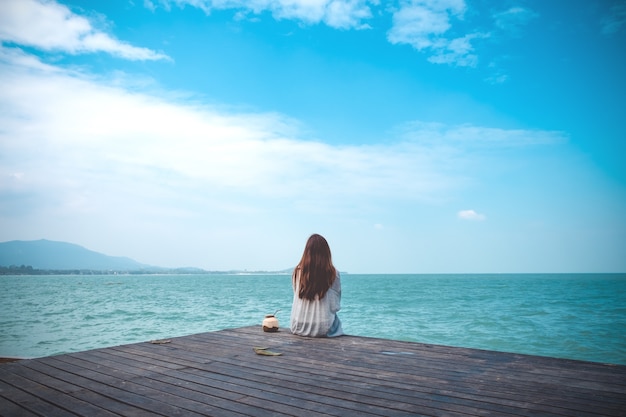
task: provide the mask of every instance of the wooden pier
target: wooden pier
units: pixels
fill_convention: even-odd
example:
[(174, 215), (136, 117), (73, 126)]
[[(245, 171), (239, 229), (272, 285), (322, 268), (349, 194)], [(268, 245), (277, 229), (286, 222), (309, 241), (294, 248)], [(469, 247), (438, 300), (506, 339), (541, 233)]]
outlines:
[[(0, 364), (0, 416), (11, 416), (339, 416), (626, 416), (626, 366), (604, 364), (369, 338), (348, 336), (332, 339), (309, 339), (292, 335), (287, 331), (264, 333), (258, 326), (199, 334), (166, 340), (133, 344), (49, 357)], [(264, 347), (282, 356), (262, 356), (254, 353), (253, 347)]]

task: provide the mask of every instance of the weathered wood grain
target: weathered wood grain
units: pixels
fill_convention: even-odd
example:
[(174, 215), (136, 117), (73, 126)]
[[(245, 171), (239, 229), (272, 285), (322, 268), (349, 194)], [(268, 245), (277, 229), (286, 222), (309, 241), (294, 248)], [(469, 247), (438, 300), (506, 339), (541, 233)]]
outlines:
[[(36, 359), (30, 359), (0, 364), (0, 414), (4, 416), (270, 416), (577, 416), (626, 416), (626, 366), (605, 364), (370, 338), (348, 336), (332, 339), (309, 339), (292, 335), (287, 331), (263, 333), (259, 325), (173, 338), (168, 343), (156, 344), (146, 342)], [(257, 345), (283, 354), (279, 356), (259, 356), (252, 350)]]

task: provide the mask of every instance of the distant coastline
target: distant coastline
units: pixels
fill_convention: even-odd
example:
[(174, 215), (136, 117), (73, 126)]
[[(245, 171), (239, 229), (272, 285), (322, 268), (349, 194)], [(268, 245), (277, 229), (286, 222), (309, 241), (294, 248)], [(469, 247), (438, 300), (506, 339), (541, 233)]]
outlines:
[(154, 268), (135, 270), (109, 270), (87, 269), (40, 269), (24, 265), (18, 266), (13, 265), (9, 266), (0, 266), (0, 275), (97, 275), (262, 275), (269, 274), (273, 275), (286, 274), (291, 274), (292, 269), (277, 271), (250, 271), (246, 270), (210, 271), (199, 268)]
[(96, 252), (72, 243), (41, 239), (33, 241), (16, 241), (0, 242), (0, 275), (193, 275), (254, 275), (269, 274), (274, 275), (291, 274), (293, 267), (282, 270), (225, 270), (206, 270), (201, 268), (189, 266), (171, 268), (144, 264), (127, 257), (111, 256)]

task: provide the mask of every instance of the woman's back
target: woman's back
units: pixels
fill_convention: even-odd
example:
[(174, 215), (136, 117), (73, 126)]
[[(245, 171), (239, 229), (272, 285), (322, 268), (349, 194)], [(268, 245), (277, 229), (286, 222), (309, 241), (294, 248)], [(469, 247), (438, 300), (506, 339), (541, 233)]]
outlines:
[(318, 298), (311, 300), (299, 298), (298, 294), (299, 290), (299, 281), (295, 280), (293, 301), (291, 315), (291, 329), (292, 333), (303, 336), (314, 337), (330, 337), (339, 336), (343, 334), (341, 323), (336, 313), (340, 310), (341, 292), (341, 286), (339, 274), (338, 273), (333, 283), (322, 299)]
[(304, 252), (300, 261), (294, 270), (292, 280), (294, 293), (291, 316), (291, 331), (295, 334), (312, 337), (337, 336), (343, 334), (341, 323), (336, 313), (340, 310), (341, 292), (341, 286), (339, 274), (332, 263), (331, 253), (327, 241), (321, 235), (315, 234), (310, 236), (306, 244)]

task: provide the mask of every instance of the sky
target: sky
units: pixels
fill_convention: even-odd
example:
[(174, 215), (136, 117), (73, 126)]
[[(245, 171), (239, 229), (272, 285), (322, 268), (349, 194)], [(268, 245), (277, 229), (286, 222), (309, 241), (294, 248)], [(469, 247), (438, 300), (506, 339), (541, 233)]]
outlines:
[(318, 232), (328, 239), (337, 268), (350, 273), (513, 273), (626, 272), (626, 1), (436, 0), (107, 0), (0, 0), (0, 241), (49, 239), (74, 243), (108, 255), (129, 257), (143, 263), (165, 267), (197, 267), (209, 270), (283, 270), (299, 262), (308, 235)]

